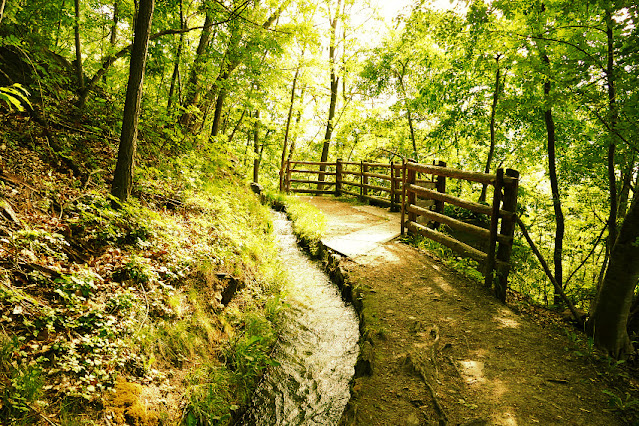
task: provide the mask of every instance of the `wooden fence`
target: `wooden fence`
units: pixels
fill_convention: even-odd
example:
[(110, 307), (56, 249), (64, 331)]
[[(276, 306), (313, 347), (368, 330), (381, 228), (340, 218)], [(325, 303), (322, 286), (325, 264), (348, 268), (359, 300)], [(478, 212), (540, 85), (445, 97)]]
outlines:
[[(442, 161), (431, 165), (412, 162), (395, 163), (345, 162), (339, 159), (333, 163), (291, 161), (287, 163), (284, 189), (289, 193), (329, 194), (353, 196), (370, 203), (389, 207), (393, 211), (401, 210), (401, 229), (403, 234), (407, 231), (424, 236), (448, 247), (465, 256), (480, 262), (487, 286), (495, 285), (495, 294), (500, 300), (505, 301), (515, 225), (519, 173), (511, 169), (499, 169), (496, 174), (477, 173), (448, 168)], [(492, 199), (489, 205), (462, 199), (446, 193), (446, 178), (457, 179), (492, 186), (494, 190)], [(446, 203), (488, 216), (491, 224), (488, 229), (444, 215), (444, 207)], [(488, 242), (486, 251), (482, 251), (438, 230), (442, 224), (459, 231), (475, 236)]]

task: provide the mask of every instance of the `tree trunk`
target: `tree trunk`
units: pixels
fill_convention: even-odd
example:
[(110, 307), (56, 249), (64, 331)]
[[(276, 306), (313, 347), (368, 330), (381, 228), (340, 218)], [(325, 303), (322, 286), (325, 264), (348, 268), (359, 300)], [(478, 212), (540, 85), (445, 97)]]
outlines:
[(639, 237), (639, 197), (635, 197), (620, 229), (619, 235), (611, 251), (609, 263), (603, 282), (599, 289), (597, 297), (588, 324), (588, 332), (594, 339), (595, 344), (617, 359), (625, 357), (632, 350), (627, 330), (627, 323), (635, 288), (639, 279), (639, 245), (637, 241)]
[[(74, 28), (75, 44), (75, 50), (76, 58), (75, 62), (76, 68), (76, 75), (78, 87), (78, 93), (82, 93), (84, 89), (84, 76), (82, 62), (81, 44), (80, 35), (80, 20), (81, 16), (80, 9), (80, 0), (74, 0), (75, 14)], [(80, 108), (84, 107), (84, 103), (80, 104)]]
[(113, 49), (116, 43), (117, 39), (117, 27), (119, 20), (119, 8), (120, 0), (115, 0), (113, 8), (114, 8), (111, 28), (110, 39), (110, 44), (112, 49)]
[(4, 9), (6, 4), (6, 0), (0, 0), (0, 24), (1, 22), (3, 17)]
[[(545, 108), (544, 113), (544, 117), (547, 133), (548, 168), (555, 218), (556, 227), (554, 249), (553, 254), (554, 272), (554, 276), (559, 285), (563, 287), (563, 269), (562, 265), (563, 243), (565, 228), (565, 222), (561, 204), (556, 167), (556, 154), (555, 150), (556, 138), (555, 125), (550, 101), (551, 87), (550, 77), (546, 75), (543, 87)], [(542, 53), (542, 59), (548, 72), (550, 72), (550, 62), (546, 53)], [(554, 304), (558, 305), (562, 303), (560, 295), (554, 292)]]
[(259, 142), (260, 112), (258, 109), (255, 113), (255, 119), (253, 133), (254, 158), (253, 177), (253, 182), (258, 183), (259, 175), (260, 155)]
[[(168, 95), (167, 106), (167, 115), (171, 115), (171, 109), (175, 92), (175, 86), (179, 79), (179, 66), (181, 58), (183, 47), (183, 41), (184, 37), (182, 32), (179, 37), (179, 42), (175, 60), (174, 67), (171, 79), (170, 87)], [(180, 25), (182, 29), (186, 27), (183, 14), (183, 2), (184, 1), (180, 0)]]
[(414, 159), (417, 163), (419, 161), (416, 143), (416, 139), (413, 122), (412, 116), (412, 112), (409, 105), (406, 92), (403, 78), (405, 74), (407, 63), (402, 63), (402, 69), (401, 74), (397, 74), (396, 76), (399, 81), (403, 99), (405, 105), (410, 134), (411, 139), (413, 148), (413, 153)]
[(132, 187), (132, 181), (135, 158), (137, 130), (144, 75), (152, 17), (154, 8), (154, 0), (140, 0), (130, 64), (130, 70), (125, 101), (121, 135), (117, 162), (115, 170), (111, 193), (121, 201), (125, 201), (129, 198)]
[[(328, 154), (333, 130), (333, 122), (335, 114), (339, 79), (336, 74), (335, 54), (336, 50), (336, 36), (342, 0), (338, 0), (337, 7), (335, 11), (335, 15), (330, 23), (331, 27), (331, 31), (329, 51), (330, 77), (330, 85), (331, 95), (329, 107), (329, 111), (327, 124), (321, 156), (320, 162), (326, 162), (328, 158)], [(325, 175), (321, 172), (318, 177), (318, 181), (324, 181)], [(326, 165), (320, 165), (320, 171), (323, 172), (326, 170)], [(322, 185), (320, 184), (317, 189), (322, 189)]]
[(608, 251), (614, 247), (617, 236), (617, 193), (615, 169), (616, 130), (618, 119), (618, 114), (616, 102), (616, 94), (614, 72), (614, 40), (613, 31), (612, 12), (608, 3), (606, 3), (605, 12), (605, 17), (607, 40), (607, 66), (606, 73), (608, 88), (609, 124), (609, 144), (607, 161), (609, 186), (610, 206), (608, 221), (609, 236), (608, 237)]
[(187, 110), (190, 106), (196, 106), (199, 101), (200, 96), (199, 79), (206, 61), (206, 51), (212, 37), (212, 33), (211, 29), (213, 24), (213, 20), (211, 14), (207, 11), (205, 19), (204, 27), (201, 33), (194, 61), (190, 70), (188, 82), (186, 84), (186, 92), (183, 106), (186, 110), (180, 118), (180, 123), (185, 126), (191, 126), (193, 119), (193, 114)]
[(244, 118), (246, 113), (246, 109), (244, 109), (241, 115), (229, 136), (228, 140), (229, 144), (232, 142), (238, 129), (239, 129)]
[(284, 137), (279, 174), (279, 190), (282, 191), (284, 183), (284, 177), (286, 161), (286, 155), (288, 147), (289, 135), (293, 112), (295, 99), (295, 93), (297, 81), (299, 75), (301, 64), (299, 64), (297, 68), (293, 79), (290, 99), (290, 103), (287, 118)]
[[(485, 168), (484, 170), (485, 174), (490, 172), (491, 165), (494, 154), (496, 140), (495, 129), (496, 108), (498, 103), (498, 99), (500, 91), (500, 73), (499, 60), (501, 56), (499, 54), (495, 57), (497, 69), (495, 76), (495, 86), (493, 95), (493, 99), (491, 107), (490, 124), (490, 146)], [(487, 195), (487, 185), (483, 183), (479, 201), (481, 203), (485, 203)]]

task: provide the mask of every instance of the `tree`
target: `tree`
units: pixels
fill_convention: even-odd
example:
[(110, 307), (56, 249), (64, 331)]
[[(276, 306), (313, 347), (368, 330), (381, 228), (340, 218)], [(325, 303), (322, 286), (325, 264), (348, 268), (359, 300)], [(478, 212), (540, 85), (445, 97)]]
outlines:
[(123, 117), (123, 121), (118, 154), (111, 193), (121, 201), (127, 201), (131, 193), (136, 150), (139, 113), (145, 67), (147, 55), (151, 24), (154, 8), (154, 0), (140, 0), (135, 29), (135, 34), (133, 44)]

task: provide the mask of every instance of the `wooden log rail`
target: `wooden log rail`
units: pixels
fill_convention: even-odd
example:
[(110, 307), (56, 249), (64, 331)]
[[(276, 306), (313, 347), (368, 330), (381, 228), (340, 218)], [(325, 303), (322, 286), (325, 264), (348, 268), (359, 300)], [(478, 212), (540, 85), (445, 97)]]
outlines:
[[(480, 262), (487, 286), (494, 287), (495, 294), (501, 301), (505, 301), (516, 216), (519, 173), (511, 169), (500, 169), (494, 174), (471, 172), (450, 168), (443, 162), (424, 164), (409, 161), (401, 163), (347, 162), (338, 159), (333, 163), (327, 162), (289, 161), (286, 168), (285, 185), (287, 193), (333, 194), (337, 196), (347, 195), (378, 205), (390, 207), (391, 211), (401, 211), (401, 229), (403, 235), (406, 231), (424, 236), (452, 249), (462, 255)], [(492, 202), (488, 205), (462, 199), (446, 193), (446, 179), (456, 179), (489, 185), (494, 188)], [(487, 229), (444, 215), (444, 207), (446, 203), (489, 217), (491, 226)], [(440, 224), (473, 235), (489, 242), (485, 252), (475, 248), (441, 231)], [(310, 179), (311, 175), (317, 175), (317, 180)]]

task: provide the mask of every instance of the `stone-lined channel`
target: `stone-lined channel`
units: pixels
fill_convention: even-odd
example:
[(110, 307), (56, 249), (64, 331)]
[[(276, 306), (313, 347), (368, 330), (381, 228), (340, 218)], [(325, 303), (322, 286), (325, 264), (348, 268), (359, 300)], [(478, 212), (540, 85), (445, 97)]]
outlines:
[(289, 222), (283, 213), (274, 212), (273, 220), (281, 257), (289, 273), (288, 285), (285, 291), (290, 308), (286, 310), (280, 337), (272, 355), (280, 365), (269, 369), (258, 386), (251, 405), (239, 423), (250, 425), (333, 425), (337, 424), (350, 397), (349, 384), (358, 355), (359, 324), (355, 310), (343, 301), (337, 288), (320, 268), (319, 264), (309, 259), (298, 247)]

